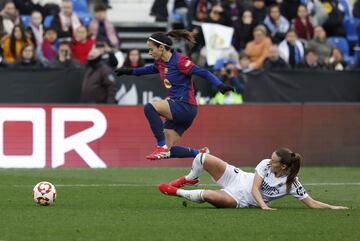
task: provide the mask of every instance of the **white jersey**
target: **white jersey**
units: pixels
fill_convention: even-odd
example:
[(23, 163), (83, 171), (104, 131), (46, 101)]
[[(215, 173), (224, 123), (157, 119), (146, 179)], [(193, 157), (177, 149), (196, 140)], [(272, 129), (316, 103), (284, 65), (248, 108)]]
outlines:
[[(289, 193), (287, 193), (286, 184), (287, 176), (277, 177), (275, 175), (271, 170), (270, 165), (270, 159), (265, 159), (259, 163), (255, 169), (257, 174), (264, 179), (260, 188), (260, 192), (265, 202), (265, 204), (289, 194), (300, 200), (304, 200), (308, 196), (297, 177), (296, 178), (292, 185)], [(258, 205), (251, 192), (255, 174), (251, 173), (245, 172), (231, 165), (228, 165), (224, 174), (217, 182), (223, 187), (223, 189), (237, 201), (239, 207), (258, 206)]]

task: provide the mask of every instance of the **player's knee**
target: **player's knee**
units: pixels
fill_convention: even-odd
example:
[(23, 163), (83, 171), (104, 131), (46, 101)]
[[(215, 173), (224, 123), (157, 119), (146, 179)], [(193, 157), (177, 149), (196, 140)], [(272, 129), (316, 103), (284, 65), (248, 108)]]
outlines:
[(204, 200), (205, 201), (211, 203), (212, 203), (216, 202), (217, 196), (216, 198), (217, 194), (216, 196), (217, 193), (215, 191), (209, 190), (205, 190), (202, 194), (202, 196)]

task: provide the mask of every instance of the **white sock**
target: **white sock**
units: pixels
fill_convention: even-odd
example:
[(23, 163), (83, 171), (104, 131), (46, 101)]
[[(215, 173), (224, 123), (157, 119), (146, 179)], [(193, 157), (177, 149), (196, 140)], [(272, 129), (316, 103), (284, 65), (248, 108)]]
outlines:
[(190, 190), (178, 189), (176, 193), (179, 196), (183, 197), (188, 200), (195, 202), (201, 203), (205, 201), (204, 200), (202, 196), (202, 194), (204, 190), (200, 189), (196, 190)]
[(184, 177), (188, 180), (194, 180), (198, 178), (203, 170), (203, 166), (206, 155), (206, 153), (199, 153), (194, 159), (192, 165), (192, 167), (190, 173), (186, 176)]

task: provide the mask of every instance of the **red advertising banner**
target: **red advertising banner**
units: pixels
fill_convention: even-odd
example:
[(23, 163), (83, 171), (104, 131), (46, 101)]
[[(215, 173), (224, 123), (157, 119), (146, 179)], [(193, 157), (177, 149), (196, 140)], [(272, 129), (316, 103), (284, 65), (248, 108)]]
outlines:
[[(0, 168), (28, 168), (89, 167), (96, 168), (138, 166), (190, 166), (192, 159), (171, 159), (156, 161), (149, 161), (144, 158), (155, 149), (155, 141), (143, 112), (143, 106), (67, 106), (35, 105), (31, 106), (3, 105), (0, 108)], [(298, 105), (252, 105), (230, 106), (201, 106), (197, 117), (193, 125), (184, 135), (179, 144), (196, 148), (208, 146), (214, 154), (233, 164), (240, 166), (253, 166), (261, 160), (270, 156), (273, 150), (279, 147), (288, 147), (304, 156), (304, 165), (359, 165), (360, 147), (360, 105), (336, 105), (300, 104)]]

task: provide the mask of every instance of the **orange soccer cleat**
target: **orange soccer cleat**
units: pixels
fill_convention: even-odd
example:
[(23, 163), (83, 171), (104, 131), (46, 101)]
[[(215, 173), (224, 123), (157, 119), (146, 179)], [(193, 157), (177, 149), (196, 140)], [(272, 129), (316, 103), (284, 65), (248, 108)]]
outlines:
[(162, 147), (158, 146), (155, 150), (154, 152), (147, 156), (146, 155), (146, 159), (152, 160), (156, 160), (168, 158), (170, 157), (170, 149), (166, 147)]
[(199, 183), (199, 179), (192, 180), (188, 180), (184, 177), (186, 176), (183, 176), (179, 178), (170, 182), (169, 185), (170, 185), (174, 187), (178, 188), (188, 185), (197, 185)]

